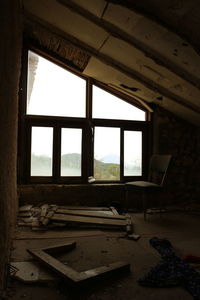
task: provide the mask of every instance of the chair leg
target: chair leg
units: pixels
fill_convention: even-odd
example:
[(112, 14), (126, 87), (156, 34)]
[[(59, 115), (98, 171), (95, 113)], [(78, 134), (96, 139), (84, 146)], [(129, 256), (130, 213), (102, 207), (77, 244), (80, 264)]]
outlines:
[(125, 186), (125, 193), (124, 191), (125, 196), (124, 199), (125, 197), (124, 202), (124, 206), (127, 212), (128, 210), (128, 187)]
[(142, 193), (142, 197), (143, 207), (144, 219), (146, 222), (146, 214), (147, 210), (146, 203), (146, 198), (145, 193)]
[(145, 207), (144, 212), (144, 219), (146, 222), (146, 213), (147, 211)]

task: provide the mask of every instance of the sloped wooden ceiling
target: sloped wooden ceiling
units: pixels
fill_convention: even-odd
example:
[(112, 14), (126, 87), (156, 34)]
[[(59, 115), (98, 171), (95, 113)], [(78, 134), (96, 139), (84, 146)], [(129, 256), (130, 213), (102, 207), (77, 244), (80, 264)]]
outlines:
[(148, 104), (153, 102), (172, 112), (196, 125), (200, 126), (200, 72), (199, 41), (197, 42), (199, 23), (196, 12), (200, 10), (200, 2), (191, 0), (173, 0), (161, 1), (151, 0), (147, 1), (143, 0), (138, 1), (130, 0), (125, 1), (119, 0), (111, 0), (107, 1), (101, 0), (24, 0), (25, 19), (29, 18), (42, 25), (80, 49), (88, 54), (88, 60), (84, 67), (83, 73), (107, 84), (129, 95), (139, 101), (143, 101)]

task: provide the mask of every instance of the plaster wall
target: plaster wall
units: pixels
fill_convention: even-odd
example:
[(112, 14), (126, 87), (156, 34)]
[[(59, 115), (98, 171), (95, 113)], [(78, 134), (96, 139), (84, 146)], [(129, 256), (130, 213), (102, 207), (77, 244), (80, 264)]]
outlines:
[(0, 18), (1, 22), (0, 31), (1, 40), (0, 51), (0, 63), (1, 67), (0, 78), (0, 110), (1, 114), (0, 121), (0, 199), (0, 297), (5, 286), (6, 271), (6, 267), (9, 261), (10, 248), (13, 229), (15, 224), (17, 208), (16, 168), (17, 146), (17, 126), (18, 104), (18, 87), (20, 71), (21, 45), (21, 33), (20, 8), (19, 0), (1, 0)]

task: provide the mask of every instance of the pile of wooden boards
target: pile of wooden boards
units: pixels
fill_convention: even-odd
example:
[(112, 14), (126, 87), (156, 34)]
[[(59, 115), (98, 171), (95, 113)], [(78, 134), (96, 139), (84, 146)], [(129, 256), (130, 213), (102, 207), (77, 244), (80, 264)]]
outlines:
[(19, 226), (30, 226), (34, 230), (38, 230), (51, 228), (58, 227), (84, 227), (95, 228), (114, 229), (123, 230), (128, 232), (132, 232), (132, 223), (131, 219), (129, 215), (120, 215), (114, 207), (98, 207), (76, 206), (62, 206), (43, 204), (43, 205), (34, 207), (33, 205), (24, 205), (19, 208), (18, 223)]

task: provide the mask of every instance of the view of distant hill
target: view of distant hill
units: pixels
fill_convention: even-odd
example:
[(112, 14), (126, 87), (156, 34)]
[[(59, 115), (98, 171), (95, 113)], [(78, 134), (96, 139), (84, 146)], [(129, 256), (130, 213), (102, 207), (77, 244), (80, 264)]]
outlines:
[(99, 160), (94, 159), (94, 176), (96, 180), (119, 180), (120, 178), (120, 166), (119, 164), (109, 163), (105, 163)]
[[(119, 157), (113, 154), (109, 154), (100, 160), (94, 159), (94, 176), (96, 180), (120, 180), (120, 172)], [(61, 176), (81, 176), (81, 155), (76, 153), (70, 153), (68, 154), (62, 155), (61, 160)], [(31, 176), (52, 176), (52, 162), (50, 158), (46, 156), (38, 156), (33, 153), (31, 161)], [(135, 166), (125, 166), (125, 170), (126, 176), (137, 175), (141, 175), (141, 171), (140, 166), (136, 164)]]
[(119, 164), (120, 162), (120, 157), (118, 155), (110, 153), (110, 154), (107, 155), (100, 159), (100, 161), (106, 163), (110, 163)]
[(63, 155), (62, 154), (61, 160), (61, 164), (65, 165), (69, 167), (76, 168), (81, 168), (81, 155), (76, 153), (71, 153)]
[[(100, 161), (95, 159), (94, 162), (94, 177), (98, 180), (119, 180), (120, 178), (120, 168), (119, 164), (113, 163), (108, 163)], [(80, 176), (81, 164), (81, 155), (76, 153), (72, 153), (68, 154), (62, 155), (61, 159), (62, 173), (63, 176)], [(51, 160), (49, 157), (45, 156), (38, 156), (34, 154), (32, 156), (31, 164), (32, 176), (47, 176), (52, 173), (51, 172)], [(113, 154), (113, 161), (117, 159), (115, 157)], [(110, 159), (105, 157), (105, 161)], [(112, 158), (112, 156), (109, 157)]]
[[(94, 176), (96, 180), (120, 180), (120, 172), (119, 157), (113, 154), (109, 154), (100, 160), (94, 159)], [(76, 153), (70, 153), (68, 154), (62, 155), (61, 160), (61, 176), (81, 176), (81, 155)], [(52, 176), (52, 163), (50, 158), (46, 156), (38, 156), (33, 154), (31, 162), (31, 176)], [(135, 165), (135, 167), (126, 165), (125, 168), (125, 172), (126, 176), (137, 175), (141, 175), (140, 165)]]

